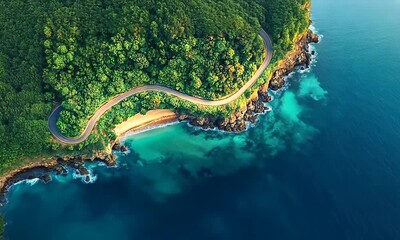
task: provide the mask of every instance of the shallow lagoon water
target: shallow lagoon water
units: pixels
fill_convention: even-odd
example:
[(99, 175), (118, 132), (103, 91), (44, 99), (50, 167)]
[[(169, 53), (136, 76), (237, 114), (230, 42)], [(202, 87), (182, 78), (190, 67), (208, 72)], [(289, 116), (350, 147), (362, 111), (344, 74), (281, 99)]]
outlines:
[(71, 239), (80, 238), (103, 239), (336, 239), (400, 239), (400, 153), (398, 147), (400, 140), (400, 81), (399, 55), (400, 51), (400, 3), (396, 0), (373, 1), (347, 0), (331, 1), (313, 1), (313, 17), (315, 26), (324, 37), (322, 42), (316, 46), (318, 57), (311, 71), (293, 74), (285, 91), (273, 93), (272, 111), (260, 117), (257, 123), (246, 132), (236, 134), (198, 130), (183, 123), (126, 137), (129, 154), (118, 156), (119, 167), (91, 166), (92, 174), (97, 176), (95, 183), (87, 184), (72, 175), (55, 177), (51, 183), (22, 183), (13, 187), (8, 195), (9, 202), (2, 209), (7, 222), (6, 235), (9, 239)]

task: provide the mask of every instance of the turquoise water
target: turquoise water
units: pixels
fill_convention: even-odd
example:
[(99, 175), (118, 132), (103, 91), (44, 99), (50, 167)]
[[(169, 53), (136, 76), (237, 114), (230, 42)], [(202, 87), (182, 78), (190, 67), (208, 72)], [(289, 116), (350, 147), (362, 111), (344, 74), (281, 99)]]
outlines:
[(341, 239), (400, 239), (400, 47), (400, 0), (371, 1), (351, 0), (317, 0), (313, 2), (313, 23), (323, 37), (322, 42), (316, 46), (318, 56), (311, 71), (292, 75), (286, 90), (273, 93), (272, 111), (262, 117), (247, 132), (236, 134), (197, 130), (183, 123), (127, 137), (126, 142), (130, 150), (129, 154), (118, 158), (118, 168), (90, 165), (92, 174), (96, 176), (94, 183), (86, 184), (71, 174), (65, 177), (58, 177), (49, 183), (22, 183), (13, 187), (8, 195), (9, 202), (2, 209), (7, 222), (6, 235), (9, 239), (73, 239), (80, 238), (103, 239)]

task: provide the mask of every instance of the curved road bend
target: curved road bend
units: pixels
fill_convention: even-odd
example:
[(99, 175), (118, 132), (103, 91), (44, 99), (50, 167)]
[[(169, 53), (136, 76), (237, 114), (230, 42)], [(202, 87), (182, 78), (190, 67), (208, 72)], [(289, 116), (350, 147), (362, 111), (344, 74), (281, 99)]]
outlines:
[(112, 107), (125, 99), (135, 94), (146, 91), (155, 91), (164, 92), (185, 100), (198, 104), (212, 106), (224, 105), (236, 99), (244, 93), (247, 89), (251, 87), (262, 74), (272, 59), (272, 41), (268, 34), (262, 29), (259, 34), (263, 38), (266, 55), (262, 64), (248, 82), (235, 93), (223, 99), (217, 100), (208, 100), (197, 97), (190, 96), (169, 88), (157, 85), (148, 85), (135, 88), (116, 96), (99, 108), (89, 120), (87, 125), (83, 132), (80, 136), (71, 138), (65, 136), (60, 133), (56, 124), (63, 107), (59, 106), (51, 113), (48, 119), (48, 127), (53, 136), (60, 141), (67, 144), (77, 144), (84, 141), (90, 134), (101, 116)]

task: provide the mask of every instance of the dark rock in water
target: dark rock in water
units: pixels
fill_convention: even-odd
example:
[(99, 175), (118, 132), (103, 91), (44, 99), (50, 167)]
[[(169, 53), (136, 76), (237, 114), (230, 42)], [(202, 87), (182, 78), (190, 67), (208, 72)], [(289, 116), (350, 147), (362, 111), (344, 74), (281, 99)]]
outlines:
[(120, 144), (121, 143), (117, 142), (113, 145), (112, 150), (114, 150), (116, 151), (120, 149)]
[(250, 121), (253, 125), (255, 123), (257, 119), (257, 115), (253, 115), (249, 117), (249, 123)]
[(40, 178), (43, 182), (47, 183), (51, 181), (52, 180), (50, 175), (43, 175), (45, 176), (41, 176)]
[(77, 170), (78, 174), (83, 175), (89, 175), (89, 171), (83, 166), (82, 165), (78, 167)]
[(67, 174), (67, 170), (62, 166), (60, 165), (58, 165), (54, 167), (55, 172), (56, 170), (56, 175)]
[(316, 55), (314, 54), (316, 53), (314, 49), (312, 52), (311, 50), (311, 54), (314, 55)]
[(126, 152), (127, 151), (127, 147), (124, 145), (123, 144), (120, 148), (120, 149), (122, 152)]
[(306, 68), (310, 68), (309, 67), (311, 63), (312, 59), (311, 55), (307, 54), (306, 61)]
[(317, 34), (311, 33), (311, 42), (314, 43), (318, 43), (319, 41), (319, 36)]
[(244, 120), (239, 122), (238, 122), (233, 129), (234, 132), (240, 132), (246, 130), (247, 127), (245, 122)]
[(107, 164), (109, 166), (115, 166), (116, 164), (116, 160), (114, 155), (107, 155), (104, 160), (105, 161), (101, 161)]
[(262, 101), (255, 101), (254, 106), (255, 104), (255, 113), (263, 113), (264, 111), (264, 105)]
[(303, 66), (299, 69), (304, 70), (305, 70), (305, 67)]
[(88, 174), (85, 178), (85, 182), (90, 182), (90, 180), (91, 180), (89, 175)]
[(268, 85), (263, 85), (263, 87), (262, 85), (258, 91), (258, 99), (263, 102), (267, 102), (271, 101), (271, 96), (269, 96), (268, 91)]

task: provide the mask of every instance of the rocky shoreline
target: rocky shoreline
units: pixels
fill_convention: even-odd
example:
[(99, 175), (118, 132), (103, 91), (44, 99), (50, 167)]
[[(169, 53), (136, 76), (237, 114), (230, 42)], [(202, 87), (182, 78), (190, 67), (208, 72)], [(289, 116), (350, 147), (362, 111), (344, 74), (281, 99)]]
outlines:
[(315, 52), (310, 50), (309, 43), (319, 43), (319, 36), (315, 34), (310, 30), (308, 30), (296, 39), (295, 49), (287, 54), (284, 60), (279, 63), (277, 68), (272, 75), (269, 81), (269, 85), (265, 85), (260, 88), (257, 93), (248, 103), (243, 109), (233, 114), (228, 118), (220, 118), (212, 116), (207, 116), (199, 118), (193, 115), (181, 114), (178, 113), (178, 121), (188, 121), (191, 125), (205, 129), (212, 129), (217, 128), (217, 129), (229, 132), (239, 132), (247, 130), (248, 123), (255, 123), (259, 114), (263, 113), (269, 110), (268, 107), (264, 107), (264, 103), (271, 101), (271, 96), (269, 96), (267, 91), (268, 89), (277, 90), (283, 87), (285, 83), (285, 77), (298, 68), (303, 70), (310, 67), (313, 56)]
[(102, 151), (98, 151), (91, 155), (68, 156), (60, 157), (55, 157), (41, 161), (32, 163), (9, 172), (0, 178), (0, 205), (4, 204), (6, 200), (6, 194), (11, 186), (21, 181), (26, 180), (35, 179), (37, 178), (46, 183), (51, 181), (51, 174), (55, 173), (57, 175), (67, 174), (67, 168), (72, 169), (85, 178), (86, 183), (90, 181), (89, 171), (84, 166), (84, 162), (102, 162), (109, 166), (116, 166), (115, 156), (112, 154), (108, 154)]
[[(188, 121), (191, 125), (205, 129), (217, 128), (224, 131), (231, 132), (238, 132), (246, 130), (248, 123), (255, 123), (259, 114), (263, 113), (269, 110), (263, 103), (271, 101), (271, 96), (268, 95), (267, 89), (278, 90), (285, 84), (285, 77), (298, 68), (308, 68), (315, 53), (309, 51), (309, 43), (319, 43), (319, 37), (310, 30), (308, 30), (297, 39), (294, 50), (287, 54), (285, 60), (281, 61), (271, 77), (268, 85), (263, 85), (245, 107), (228, 118), (219, 118), (212, 116), (198, 117), (191, 115), (177, 113), (179, 121)], [(0, 177), (0, 205), (4, 203), (6, 199), (5, 197), (8, 190), (12, 185), (21, 181), (38, 178), (45, 182), (51, 181), (51, 174), (54, 173), (58, 175), (67, 173), (66, 167), (74, 170), (79, 174), (85, 177), (86, 182), (90, 181), (89, 171), (84, 166), (84, 162), (102, 162), (109, 166), (116, 166), (115, 155), (102, 151), (98, 151), (90, 155), (83, 155), (75, 156), (69, 155), (62, 157), (54, 157), (29, 164), (11, 171)], [(113, 150), (127, 151), (125, 146), (121, 146), (118, 140), (111, 145)]]

